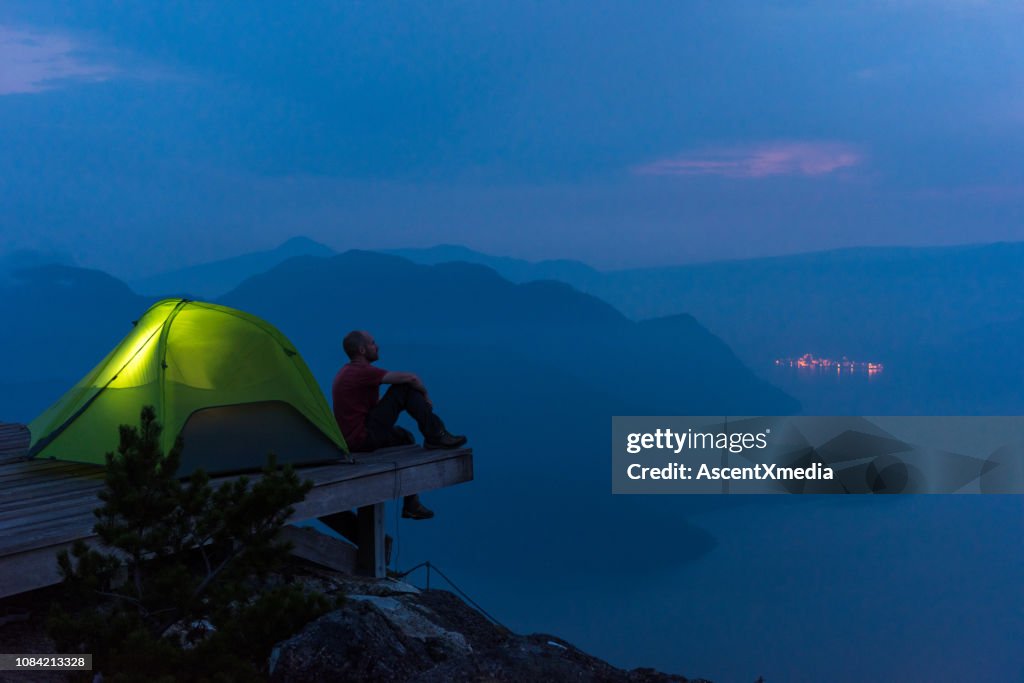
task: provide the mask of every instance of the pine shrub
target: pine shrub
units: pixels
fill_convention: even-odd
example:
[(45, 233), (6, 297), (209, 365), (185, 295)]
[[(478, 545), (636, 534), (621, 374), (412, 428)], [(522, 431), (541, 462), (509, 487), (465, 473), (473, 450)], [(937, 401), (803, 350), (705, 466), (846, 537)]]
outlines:
[(102, 671), (105, 681), (259, 680), (272, 646), (332, 607), (326, 597), (287, 583), (270, 584), (271, 573), (282, 568), (290, 548), (276, 535), (313, 483), (300, 481), (290, 465), (279, 469), (271, 455), (258, 480), (240, 477), (212, 488), (204, 471), (195, 471), (185, 483), (177, 477), (181, 450), (180, 438), (167, 455), (159, 447), (160, 426), (151, 407), (142, 409), (140, 427), (121, 426), (118, 453), (106, 455), (106, 488), (98, 495), (103, 504), (94, 512), (99, 543), (92, 548), (81, 542), (57, 556), (64, 583), (63, 597), (52, 608), (47, 627), (60, 651), (93, 653), (93, 671)]

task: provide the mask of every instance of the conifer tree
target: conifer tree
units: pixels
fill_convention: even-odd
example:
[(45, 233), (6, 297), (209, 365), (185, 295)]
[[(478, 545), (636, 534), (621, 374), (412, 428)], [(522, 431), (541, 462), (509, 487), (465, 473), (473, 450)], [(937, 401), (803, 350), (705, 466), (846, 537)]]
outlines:
[(99, 548), (80, 543), (57, 557), (64, 580), (64, 598), (55, 605), (47, 625), (60, 651), (93, 653), (93, 668), (103, 672), (106, 680), (257, 680), (273, 644), (330, 607), (326, 598), (289, 584), (267, 585), (270, 572), (281, 567), (290, 547), (277, 539), (277, 533), (313, 484), (300, 481), (291, 466), (279, 469), (271, 455), (258, 481), (242, 476), (212, 489), (207, 474), (197, 470), (185, 484), (177, 478), (181, 449), (180, 438), (169, 453), (162, 454), (159, 444), (161, 428), (151, 407), (142, 409), (140, 427), (121, 426), (118, 453), (106, 455), (106, 487), (98, 495), (103, 504), (95, 511)]

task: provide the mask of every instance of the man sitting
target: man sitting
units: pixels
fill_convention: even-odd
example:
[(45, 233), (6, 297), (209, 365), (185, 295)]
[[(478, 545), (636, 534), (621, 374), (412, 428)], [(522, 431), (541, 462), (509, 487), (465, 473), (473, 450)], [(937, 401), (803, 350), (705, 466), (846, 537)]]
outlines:
[[(372, 335), (365, 331), (352, 331), (344, 338), (343, 347), (350, 361), (340, 369), (333, 381), (332, 394), (334, 415), (351, 452), (367, 452), (386, 447), (411, 444), (415, 442), (411, 433), (395, 424), (403, 409), (416, 421), (426, 449), (453, 449), (464, 445), (467, 440), (465, 436), (453, 435), (446, 430), (442, 421), (433, 411), (433, 406), (425, 386), (414, 373), (389, 371), (370, 365), (379, 359), (378, 347)], [(402, 517), (414, 519), (429, 519), (435, 514), (421, 503), (416, 494), (404, 498)], [(391, 385), (382, 397), (378, 396), (381, 383)]]

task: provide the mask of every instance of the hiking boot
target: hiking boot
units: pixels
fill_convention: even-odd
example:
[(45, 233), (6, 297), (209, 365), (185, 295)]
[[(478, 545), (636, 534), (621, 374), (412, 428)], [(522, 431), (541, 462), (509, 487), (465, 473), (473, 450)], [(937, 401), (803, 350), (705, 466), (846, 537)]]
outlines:
[(444, 430), (439, 436), (432, 438), (428, 438), (424, 440), (424, 447), (427, 449), (454, 449), (463, 446), (467, 441), (467, 437), (463, 435), (453, 435)]
[(402, 517), (415, 520), (422, 520), (434, 518), (435, 513), (418, 501), (411, 503), (407, 503), (403, 505)]

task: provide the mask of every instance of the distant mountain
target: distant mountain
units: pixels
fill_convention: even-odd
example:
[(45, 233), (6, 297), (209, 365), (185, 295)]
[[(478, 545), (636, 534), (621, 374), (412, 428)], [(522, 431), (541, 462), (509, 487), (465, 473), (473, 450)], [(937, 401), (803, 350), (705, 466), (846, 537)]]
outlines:
[(687, 311), (730, 344), (745, 359), (760, 368), (774, 357), (811, 353), (883, 361), (903, 350), (925, 343), (940, 343), (981, 325), (1009, 320), (1024, 314), (1024, 243), (1002, 243), (989, 245), (939, 248), (886, 248), (852, 249), (762, 259), (611, 272), (601, 280), (579, 286), (607, 301), (631, 317), (642, 318)]
[[(133, 322), (154, 300), (135, 294), (126, 284), (103, 272), (67, 266), (50, 265), (16, 271), (9, 280), (0, 281), (0, 320), (4, 321), (3, 332), (0, 336), (0, 384), (31, 383), (33, 392), (46, 391), (52, 380), (60, 380), (68, 388), (101, 360), (131, 328)], [(12, 419), (1, 414), (0, 419)]]
[[(603, 272), (585, 268), (554, 269), (545, 273), (603, 299), (634, 320), (688, 313), (721, 339), (758, 374), (802, 400), (806, 410), (821, 414), (1014, 414), (1024, 409), (1016, 379), (1024, 369), (1015, 348), (1021, 338), (1024, 301), (1024, 242), (929, 248), (858, 248), (766, 258)], [(884, 363), (885, 372), (872, 380), (800, 377), (773, 367), (772, 359), (806, 354)], [(414, 260), (467, 260), (489, 263), (506, 276), (529, 279), (531, 263), (479, 254), (457, 246), (407, 252)]]
[[(225, 303), (264, 316), (290, 335), (325, 381), (341, 361), (340, 338), (352, 327), (372, 328), (386, 348), (450, 348), (487, 361), (477, 371), (484, 377), (502, 367), (530, 366), (561, 378), (558, 390), (575, 390), (563, 383), (575, 384), (617, 401), (616, 405), (634, 412), (788, 413), (799, 409), (792, 399), (751, 374), (723, 342), (689, 316), (676, 316), (640, 324), (632, 322), (608, 304), (558, 281), (513, 284), (485, 266), (463, 263), (425, 266), (391, 255), (353, 251), (330, 258), (299, 256), (253, 277), (221, 299)], [(31, 387), (33, 396), (54, 386), (68, 386), (88, 371), (127, 333), (132, 322), (156, 300), (135, 294), (125, 283), (101, 272), (65, 266), (47, 266), (19, 271), (16, 279), (0, 287), (0, 318), (19, 322), (0, 338), (0, 357), (8, 360), (0, 371), (0, 385)]]
[(476, 251), (463, 246), (443, 244), (427, 248), (380, 250), (384, 253), (400, 256), (414, 262), (431, 265), (459, 261), (484, 265), (494, 270), (510, 281), (519, 283), (538, 280), (559, 280), (570, 283), (579, 288), (596, 283), (603, 276), (601, 272), (580, 261), (560, 259), (535, 262), (508, 257), (490, 255)]
[[(382, 344), (450, 345), (453, 350), (471, 347), (490, 354), (488, 364), (476, 370), (484, 377), (499, 368), (526, 360), (561, 370), (589, 385), (602, 387), (609, 395), (626, 397), (634, 409), (687, 414), (792, 411), (798, 408), (790, 398), (755, 377), (722, 342), (687, 315), (643, 324), (634, 323), (603, 301), (558, 282), (542, 281), (515, 285), (488, 268), (468, 263), (448, 263), (432, 266), (412, 263), (399, 257), (371, 252), (351, 251), (329, 259), (296, 258), (251, 279), (221, 299), (223, 303), (256, 313), (278, 324), (315, 363), (340, 364), (340, 339), (350, 328), (370, 328)], [(537, 387), (537, 391), (566, 390), (570, 387)]]
[(274, 249), (246, 254), (226, 259), (188, 267), (132, 281), (131, 285), (136, 291), (161, 297), (179, 296), (193, 298), (214, 298), (229, 291), (247, 278), (265, 271), (290, 258), (298, 256), (329, 256), (335, 253), (331, 248), (305, 237), (293, 237)]
[(464, 248), (448, 246), (402, 252), (415, 261), (463, 260), (488, 264), (507, 277), (519, 281), (548, 277), (564, 281), (613, 305), (630, 318), (643, 319), (686, 313), (693, 315), (759, 371), (776, 358), (807, 353), (885, 362), (924, 343), (941, 344), (980, 326), (1008, 321), (1024, 314), (1024, 242), (929, 248), (858, 248), (766, 258), (601, 272), (580, 264), (564, 268), (559, 262), (541, 271), (538, 264), (480, 254)]
[[(556, 277), (597, 296), (636, 320), (685, 312), (693, 315), (731, 345), (746, 360), (760, 368), (776, 357), (810, 353), (884, 361), (924, 343), (940, 345), (985, 324), (997, 324), (1024, 315), (1024, 242), (937, 248), (859, 248), (768, 258), (606, 272), (561, 270)], [(437, 255), (459, 256), (459, 249), (437, 251)]]
[(10, 252), (0, 254), (0, 284), (12, 284), (16, 277), (16, 273), (21, 270), (48, 265), (54, 265), (75, 266), (75, 260), (68, 254), (63, 252), (51, 250), (40, 250), (20, 249)]

